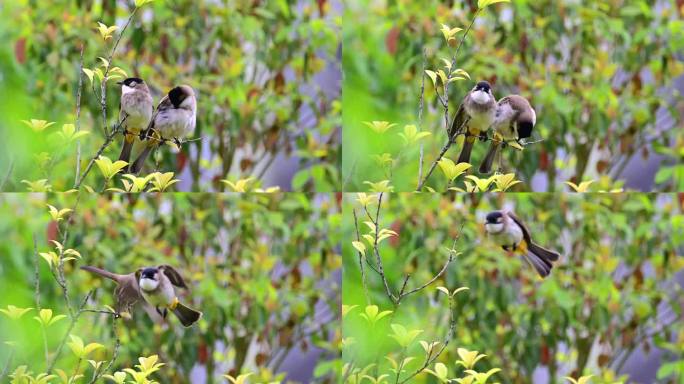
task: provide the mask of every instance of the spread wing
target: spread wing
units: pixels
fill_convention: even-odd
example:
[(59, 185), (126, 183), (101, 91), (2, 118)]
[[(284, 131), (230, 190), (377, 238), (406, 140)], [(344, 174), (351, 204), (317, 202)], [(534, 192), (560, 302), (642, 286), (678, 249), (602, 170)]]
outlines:
[(511, 212), (508, 212), (508, 216), (521, 228), (523, 235), (523, 237), (527, 244), (529, 244), (532, 242), (529, 230), (525, 225), (516, 215)]
[(117, 311), (120, 312), (130, 312), (133, 306), (139, 302), (145, 302), (139, 290), (138, 281), (139, 271), (134, 274), (123, 275), (120, 280), (116, 290), (115, 291)]
[(153, 114), (147, 128), (141, 133), (141, 139), (145, 139), (150, 137), (151, 132), (154, 131), (156, 118), (160, 111), (169, 109), (174, 107), (173, 106), (169, 99), (168, 95), (165, 95), (160, 101), (155, 111), (153, 108)]
[(188, 288), (182, 277), (179, 272), (169, 265), (161, 265), (157, 268), (163, 272), (173, 285), (179, 287), (184, 288)]

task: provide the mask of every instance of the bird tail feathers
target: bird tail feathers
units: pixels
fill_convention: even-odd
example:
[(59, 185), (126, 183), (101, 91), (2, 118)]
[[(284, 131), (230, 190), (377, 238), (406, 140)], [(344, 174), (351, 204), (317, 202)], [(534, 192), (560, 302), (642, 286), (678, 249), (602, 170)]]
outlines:
[(192, 326), (196, 322), (202, 317), (202, 313), (198, 311), (188, 307), (181, 303), (177, 303), (175, 307), (172, 310), (174, 314), (178, 317), (183, 326), (188, 327)]

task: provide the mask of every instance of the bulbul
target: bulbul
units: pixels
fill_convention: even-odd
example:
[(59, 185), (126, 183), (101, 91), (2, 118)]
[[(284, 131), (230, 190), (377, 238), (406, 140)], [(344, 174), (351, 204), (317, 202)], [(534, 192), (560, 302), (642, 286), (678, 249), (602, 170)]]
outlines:
[(136, 272), (123, 275), (117, 274), (92, 266), (82, 266), (81, 269), (115, 281), (117, 284), (115, 291), (115, 309), (118, 315), (124, 312), (130, 313), (135, 304), (144, 300), (140, 292), (138, 284), (138, 277), (136, 276)]
[(122, 81), (116, 83), (121, 85), (121, 95), (120, 104), (119, 121), (123, 121), (122, 125), (124, 136), (122, 147), (119, 159), (128, 162), (130, 161), (131, 153), (135, 147), (138, 153), (142, 148), (142, 143), (139, 138), (139, 134), (149, 125), (154, 109), (153, 100), (146, 84), (141, 78), (128, 78)]
[(557, 261), (559, 257), (558, 253), (544, 248), (538, 245), (533, 242), (529, 231), (525, 225), (512, 212), (504, 211), (495, 211), (490, 213), (486, 216), (485, 229), (489, 236), (506, 251), (522, 254), (525, 259), (534, 267), (541, 277), (548, 276), (553, 266), (552, 262)]
[(464, 123), (467, 125), (463, 147), (457, 163), (470, 162), (471, 153), (476, 137), (485, 140), (487, 131), (494, 122), (497, 106), (496, 100), (493, 95), (490, 84), (485, 81), (481, 81), (465, 96), (455, 116), (448, 134), (451, 140), (458, 133)]
[(492, 126), (494, 132), (501, 135), (501, 141), (495, 139), (491, 141), (488, 152), (480, 166), (479, 173), (490, 173), (499, 148), (503, 146), (508, 142), (514, 141), (519, 143), (519, 139), (529, 138), (536, 123), (536, 114), (527, 99), (518, 95), (509, 95), (498, 101), (494, 122)]
[(180, 85), (170, 90), (166, 96), (161, 100), (146, 130), (140, 134), (141, 139), (148, 140), (148, 144), (134, 163), (132, 167), (131, 172), (135, 174), (139, 173), (146, 159), (151, 151), (166, 141), (174, 141), (180, 149), (181, 140), (194, 132), (196, 121), (196, 101), (193, 89), (187, 85)]
[(192, 325), (201, 318), (202, 313), (190, 308), (179, 302), (175, 292), (174, 286), (182, 288), (188, 288), (181, 276), (173, 267), (166, 265), (162, 265), (157, 267), (149, 267), (141, 269), (138, 273), (139, 278), (138, 283), (140, 287), (140, 292), (145, 301), (155, 307), (158, 313), (165, 319), (169, 309), (178, 317), (183, 326), (188, 327)]

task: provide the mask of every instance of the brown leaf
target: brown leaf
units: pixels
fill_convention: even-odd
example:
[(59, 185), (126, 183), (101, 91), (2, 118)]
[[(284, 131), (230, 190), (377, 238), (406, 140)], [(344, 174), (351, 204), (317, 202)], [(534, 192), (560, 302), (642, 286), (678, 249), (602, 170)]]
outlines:
[(388, 33), (385, 40), (386, 48), (391, 55), (395, 55), (397, 51), (400, 31), (395, 25)]
[(26, 60), (26, 39), (24, 38), (20, 38), (15, 44), (14, 50), (15, 56), (16, 59), (19, 64), (25, 64)]

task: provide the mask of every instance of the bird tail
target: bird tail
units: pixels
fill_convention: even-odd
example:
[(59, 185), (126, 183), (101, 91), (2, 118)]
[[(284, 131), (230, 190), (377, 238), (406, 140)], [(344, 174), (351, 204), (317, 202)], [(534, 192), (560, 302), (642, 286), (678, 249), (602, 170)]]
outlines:
[(479, 172), (482, 174), (488, 174), (491, 172), (493, 163), (495, 159), (498, 150), (499, 144), (494, 141), (492, 141), (489, 148), (488, 152), (485, 157), (479, 168)]
[(475, 139), (475, 136), (466, 135), (460, 155), (458, 159), (457, 163), (470, 163), (470, 160), (471, 154)]
[(553, 267), (552, 261), (558, 261), (559, 254), (553, 251), (544, 248), (534, 243), (529, 243), (525, 256), (527, 260), (537, 271), (541, 277), (547, 277)]
[(136, 175), (141, 171), (147, 157), (148, 157), (154, 146), (149, 144), (142, 150), (142, 151), (130, 168), (130, 173)]
[(172, 311), (179, 319), (183, 326), (188, 327), (192, 326), (196, 322), (201, 318), (202, 312), (190, 308), (179, 302), (173, 307)]
[(92, 266), (81, 266), (80, 269), (96, 274), (103, 277), (108, 278), (118, 283), (120, 278), (120, 275)]
[(119, 159), (128, 163), (130, 162), (131, 153), (135, 139), (129, 141), (128, 137), (124, 135), (124, 138), (121, 152), (119, 156)]

